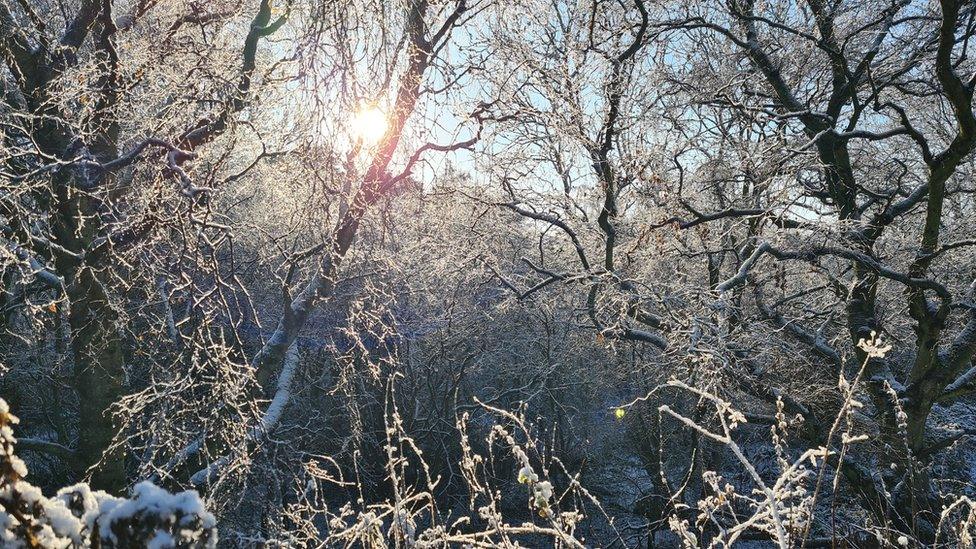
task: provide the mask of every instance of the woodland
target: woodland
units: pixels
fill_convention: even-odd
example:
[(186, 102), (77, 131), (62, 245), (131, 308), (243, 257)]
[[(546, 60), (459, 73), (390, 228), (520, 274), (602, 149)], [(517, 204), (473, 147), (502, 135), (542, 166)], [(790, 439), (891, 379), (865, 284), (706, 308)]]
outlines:
[(0, 547), (51, 548), (477, 548), (974, 547), (976, 540), (976, 3), (971, 0), (0, 0)]

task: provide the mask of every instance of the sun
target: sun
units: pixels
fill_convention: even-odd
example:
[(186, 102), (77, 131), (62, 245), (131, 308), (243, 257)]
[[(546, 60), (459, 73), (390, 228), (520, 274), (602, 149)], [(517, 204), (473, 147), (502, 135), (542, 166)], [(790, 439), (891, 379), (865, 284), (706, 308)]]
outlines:
[(388, 128), (388, 123), (386, 115), (378, 108), (374, 107), (367, 107), (358, 111), (352, 119), (352, 130), (357, 139), (363, 143), (369, 145), (374, 145), (379, 142), (385, 134)]

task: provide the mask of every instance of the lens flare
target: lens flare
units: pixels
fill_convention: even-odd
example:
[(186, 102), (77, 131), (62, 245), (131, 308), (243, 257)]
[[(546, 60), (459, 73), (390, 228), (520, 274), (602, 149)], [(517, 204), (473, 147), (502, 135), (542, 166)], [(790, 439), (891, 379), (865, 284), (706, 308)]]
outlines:
[(352, 121), (352, 130), (357, 139), (368, 145), (374, 145), (380, 141), (385, 134), (388, 128), (388, 123), (386, 115), (379, 109), (375, 107), (368, 107), (357, 112)]

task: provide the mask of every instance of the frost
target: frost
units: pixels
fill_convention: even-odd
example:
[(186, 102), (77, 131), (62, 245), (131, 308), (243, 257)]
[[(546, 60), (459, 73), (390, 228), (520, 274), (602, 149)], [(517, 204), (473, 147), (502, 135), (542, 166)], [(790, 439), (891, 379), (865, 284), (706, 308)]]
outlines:
[(534, 483), (538, 481), (538, 476), (533, 470), (531, 466), (525, 465), (519, 470), (517, 479), (519, 483)]

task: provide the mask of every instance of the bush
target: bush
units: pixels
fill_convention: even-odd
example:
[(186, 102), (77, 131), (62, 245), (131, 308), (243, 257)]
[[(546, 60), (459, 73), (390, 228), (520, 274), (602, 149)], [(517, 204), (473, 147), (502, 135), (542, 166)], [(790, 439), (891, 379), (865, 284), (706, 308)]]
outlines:
[(12, 428), (20, 420), (11, 414), (6, 402), (0, 398), (0, 543), (4, 547), (52, 548), (84, 548), (88, 547), (121, 548), (145, 547), (155, 549), (176, 548), (207, 548), (217, 546), (216, 520), (206, 509), (195, 490), (172, 494), (150, 482), (141, 482), (135, 486), (129, 499), (115, 497), (102, 491), (93, 491), (87, 484), (81, 483), (60, 489), (54, 497), (45, 497), (39, 488), (24, 480), (28, 473), (26, 464), (14, 454), (15, 439)]

